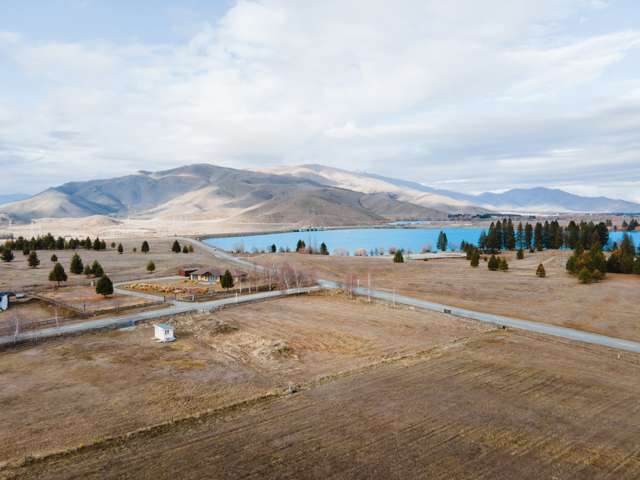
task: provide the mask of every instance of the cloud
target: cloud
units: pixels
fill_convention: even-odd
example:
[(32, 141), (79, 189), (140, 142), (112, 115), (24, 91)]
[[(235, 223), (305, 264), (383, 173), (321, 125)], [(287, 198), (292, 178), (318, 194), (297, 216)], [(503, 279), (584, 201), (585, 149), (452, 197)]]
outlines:
[[(640, 32), (624, 29), (593, 33), (572, 31), (571, 25), (590, 12), (615, 6), (582, 0), (500, 1), (475, 2), (401, 1), (308, 2), (239, 0), (220, 19), (204, 24), (183, 43), (152, 44), (111, 42), (34, 41), (21, 32), (0, 34), (0, 60), (11, 73), (11, 88), (0, 91), (0, 163), (8, 174), (0, 178), (1, 191), (41, 188), (70, 179), (102, 177), (195, 162), (210, 162), (239, 167), (256, 167), (268, 163), (313, 162), (412, 178), (425, 183), (459, 185), (472, 190), (498, 189), (516, 185), (580, 183), (595, 191), (604, 174), (619, 176), (635, 187), (624, 186), (619, 196), (629, 196), (638, 183), (640, 79), (635, 72)], [(28, 171), (42, 172), (37, 181)]]

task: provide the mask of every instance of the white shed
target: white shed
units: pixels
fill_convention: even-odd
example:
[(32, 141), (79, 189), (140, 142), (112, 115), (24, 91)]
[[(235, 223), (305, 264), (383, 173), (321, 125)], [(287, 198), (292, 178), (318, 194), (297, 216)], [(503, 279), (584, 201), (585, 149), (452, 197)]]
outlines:
[(158, 324), (154, 324), (154, 335), (156, 340), (163, 342), (170, 342), (175, 341), (174, 330), (173, 326), (163, 323)]
[(8, 309), (9, 305), (9, 293), (5, 292), (0, 292), (0, 311), (5, 311)]

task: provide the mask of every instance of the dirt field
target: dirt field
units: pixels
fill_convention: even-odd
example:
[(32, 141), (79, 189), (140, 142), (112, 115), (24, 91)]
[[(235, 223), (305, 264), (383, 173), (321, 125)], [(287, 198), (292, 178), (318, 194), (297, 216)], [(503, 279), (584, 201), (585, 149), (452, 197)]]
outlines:
[[(145, 278), (149, 278), (176, 275), (177, 268), (184, 265), (209, 266), (215, 266), (221, 268), (236, 268), (196, 248), (193, 254), (178, 254), (171, 252), (172, 238), (165, 239), (149, 239), (150, 251), (147, 255), (140, 253), (141, 240), (115, 240), (122, 243), (124, 247), (124, 252), (121, 256), (116, 250), (109, 247), (106, 251), (97, 251), (80, 249), (76, 250), (85, 264), (98, 260), (106, 272), (114, 282)], [(53, 283), (48, 281), (48, 275), (54, 265), (50, 260), (52, 253), (56, 255), (67, 272), (69, 285), (88, 285), (91, 280), (84, 275), (72, 275), (69, 270), (70, 260), (74, 252), (69, 250), (61, 251), (37, 251), (41, 263), (37, 269), (28, 268), (27, 259), (21, 252), (15, 252), (15, 260), (9, 263), (0, 262), (0, 290), (21, 291), (28, 289), (39, 289), (52, 287)], [(147, 273), (146, 269), (147, 263), (151, 260), (156, 264), (156, 271), (152, 274)], [(137, 247), (138, 253), (132, 253), (133, 247)], [(112, 241), (107, 239), (108, 246)]]
[(122, 309), (129, 309), (133, 307), (143, 307), (151, 304), (158, 303), (148, 299), (126, 295), (114, 294), (110, 296), (106, 297), (96, 294), (94, 287), (76, 286), (72, 287), (65, 287), (45, 292), (41, 295), (44, 297), (71, 307), (77, 311), (90, 314), (95, 313), (99, 313), (116, 312)]
[(6, 311), (0, 313), (0, 336), (7, 335), (13, 335), (16, 331), (21, 332), (27, 330), (51, 327), (56, 325), (56, 319), (59, 324), (78, 319), (74, 312), (63, 308), (57, 308), (47, 303), (37, 299), (30, 299), (27, 301), (12, 301), (10, 308)]
[[(338, 376), (331, 381), (320, 382), (295, 395), (284, 396), (216, 414), (100, 444), (18, 468), (0, 471), (0, 477), (62, 479), (72, 475), (78, 478), (382, 478), (475, 479), (637, 479), (640, 475), (640, 460), (637, 433), (640, 429), (639, 356), (614, 352), (516, 332), (493, 331), (435, 352), (381, 365), (358, 374)], [(87, 406), (86, 417), (93, 422), (92, 409)]]
[[(264, 255), (253, 258), (261, 264), (270, 265), (286, 262), (298, 264), (320, 277), (344, 281), (350, 275), (354, 275), (354, 284), (366, 287), (371, 277), (371, 288), (390, 291), (395, 289), (397, 293), (479, 311), (550, 323), (633, 340), (640, 340), (640, 324), (637, 305), (640, 288), (640, 276), (610, 274), (604, 282), (590, 285), (582, 285), (564, 270), (569, 252), (549, 251), (527, 255), (524, 260), (515, 260), (515, 253), (508, 253), (509, 272), (490, 272), (482, 260), (479, 268), (472, 268), (465, 259), (449, 259), (424, 261), (412, 261), (402, 264), (395, 264), (389, 259), (291, 254)], [(539, 262), (544, 263), (548, 278), (540, 279), (534, 275)]]
[(0, 424), (0, 463), (12, 459), (66, 449), (251, 398), (282, 391), (290, 384), (303, 386), (329, 376), (359, 368), (388, 359), (421, 351), (486, 334), (488, 326), (469, 321), (454, 321), (443, 315), (356, 302), (340, 296), (306, 296), (288, 298), (227, 309), (210, 314), (186, 315), (172, 319), (178, 340), (169, 344), (157, 344), (152, 339), (152, 325), (142, 325), (132, 330), (95, 333), (54, 340), (32, 347), (0, 351), (0, 408), (3, 420)]

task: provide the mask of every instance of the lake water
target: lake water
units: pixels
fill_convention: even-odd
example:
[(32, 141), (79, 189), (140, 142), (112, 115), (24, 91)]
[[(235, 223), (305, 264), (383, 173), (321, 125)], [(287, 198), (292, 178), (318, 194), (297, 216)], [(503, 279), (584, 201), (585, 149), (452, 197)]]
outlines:
[[(268, 250), (273, 243), (279, 248), (294, 250), (298, 241), (303, 240), (307, 246), (318, 248), (323, 241), (331, 252), (340, 249), (347, 251), (352, 256), (357, 249), (365, 249), (369, 254), (373, 251), (382, 249), (386, 254), (391, 246), (406, 251), (419, 252), (425, 247), (430, 247), (435, 251), (440, 230), (444, 231), (448, 239), (448, 250), (454, 250), (459, 249), (461, 241), (476, 244), (484, 228), (453, 227), (455, 228), (370, 228), (289, 232), (254, 235), (234, 236), (206, 239), (205, 243), (229, 251), (242, 249), (246, 252)], [(623, 232), (610, 232), (611, 242), (618, 241), (622, 238)], [(632, 232), (636, 246), (640, 243), (640, 232)]]

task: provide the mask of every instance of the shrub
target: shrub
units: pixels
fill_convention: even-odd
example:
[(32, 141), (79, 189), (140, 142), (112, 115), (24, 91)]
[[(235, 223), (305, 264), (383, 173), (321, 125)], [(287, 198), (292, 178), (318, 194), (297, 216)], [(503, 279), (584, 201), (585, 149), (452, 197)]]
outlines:
[(58, 261), (58, 257), (54, 254), (50, 257), (51, 262), (56, 263)]
[(478, 251), (477, 250), (471, 253), (471, 260), (470, 265), (473, 267), (478, 267), (479, 265), (479, 261), (480, 255)]
[(506, 258), (502, 257), (499, 260), (499, 266), (498, 266), (500, 271), (508, 271), (509, 266), (507, 261)]
[(598, 282), (604, 279), (604, 273), (598, 269), (595, 269), (592, 273), (592, 277), (593, 281)]
[(402, 252), (399, 250), (397, 250), (394, 255), (393, 260), (394, 263), (404, 263), (404, 260)]
[(583, 284), (587, 284), (592, 283), (593, 279), (592, 274), (586, 267), (583, 267), (578, 274), (578, 278), (579, 282)]
[(95, 290), (97, 294), (100, 294), (106, 297), (112, 294), (114, 290), (112, 282), (108, 276), (104, 275), (97, 281)]
[(150, 273), (154, 272), (156, 268), (155, 264), (153, 261), (149, 261), (146, 267), (147, 271)]

